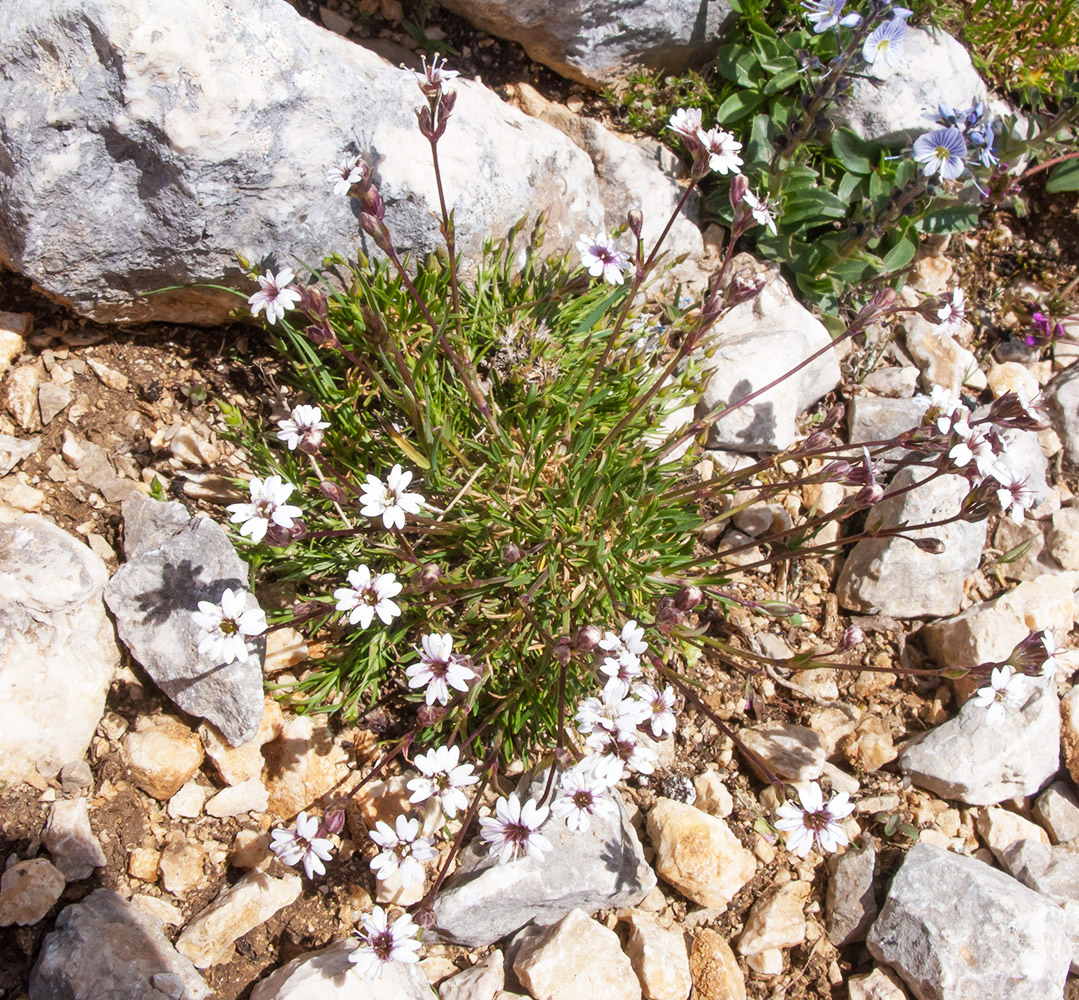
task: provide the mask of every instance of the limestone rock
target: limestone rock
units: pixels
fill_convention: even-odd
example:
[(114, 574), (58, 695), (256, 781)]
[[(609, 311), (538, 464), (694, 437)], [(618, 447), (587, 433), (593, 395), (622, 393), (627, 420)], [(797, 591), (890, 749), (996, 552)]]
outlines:
[(107, 692), (120, 656), (101, 597), (108, 575), (104, 562), (83, 544), (38, 515), (28, 514), (0, 526), (0, 692), (0, 780), (19, 781), (36, 771), (54, 775), (64, 764), (83, 757), (103, 712)]
[(911, 366), (882, 368), (873, 371), (862, 380), (862, 386), (869, 391), (878, 396), (894, 399), (908, 399), (914, 396), (918, 378), (918, 368)]
[(972, 805), (992, 805), (1014, 797), (1035, 794), (1050, 780), (1059, 767), (1060, 745), (1060, 714), (1056, 692), (1037, 687), (1020, 710), (1009, 711), (999, 724), (988, 723), (985, 710), (971, 701), (964, 705), (956, 717), (929, 732), (918, 742), (909, 746), (899, 758), (899, 768), (917, 785), (934, 792), (944, 798), (957, 799)]
[(318, 951), (302, 955), (276, 970), (255, 986), (251, 994), (251, 1000), (434, 1000), (434, 995), (418, 965), (397, 962), (387, 963), (379, 979), (369, 980), (356, 974), (347, 957), (356, 947), (355, 939), (344, 939)]
[(166, 890), (174, 895), (182, 896), (201, 883), (204, 871), (205, 851), (199, 843), (179, 841), (169, 844), (162, 852), (159, 863), (159, 870), (162, 884)]
[(79, 881), (93, 874), (94, 869), (106, 865), (107, 858), (92, 830), (89, 819), (88, 800), (82, 797), (54, 802), (42, 839), (52, 858), (53, 864), (61, 871), (68, 882)]
[(211, 903), (190, 920), (176, 942), (176, 948), (200, 969), (209, 968), (225, 958), (234, 941), (268, 919), (279, 910), (295, 901), (302, 891), (302, 880), (298, 875), (288, 874), (278, 879), (258, 871), (249, 873), (234, 885), (225, 887)]
[[(719, 404), (733, 404), (774, 381), (777, 377), (822, 349), (821, 356), (783, 382), (716, 422), (709, 433), (708, 446), (744, 452), (775, 452), (786, 448), (795, 440), (797, 416), (833, 389), (840, 381), (839, 365), (834, 350), (825, 350), (832, 343), (826, 328), (799, 303), (779, 273), (778, 265), (761, 263), (744, 254), (733, 259), (725, 280), (762, 284), (759, 294), (733, 307), (708, 331), (700, 362), (703, 371), (710, 374), (697, 410), (699, 418)], [(783, 361), (777, 369), (777, 358)]]
[(38, 404), (38, 389), (44, 377), (43, 367), (40, 361), (19, 365), (7, 376), (6, 407), (22, 430), (29, 433), (41, 430), (42, 426)]
[(139, 718), (134, 732), (129, 732), (124, 739), (124, 751), (131, 779), (136, 786), (160, 801), (169, 800), (195, 773), (203, 761), (203, 749), (198, 737), (185, 725), (177, 719), (162, 716), (155, 718)]
[(712, 57), (715, 41), (732, 17), (730, 6), (722, 1), (703, 7), (688, 0), (664, 0), (655, 3), (642, 0), (574, 0), (560, 5), (549, 0), (529, 0), (513, 3), (502, 0), (447, 0), (444, 6), (483, 30), (519, 43), (532, 59), (549, 67), (561, 75), (597, 88), (621, 81), (636, 67), (677, 73), (695, 61)]
[(1079, 465), (1079, 366), (1072, 365), (1056, 376), (1044, 389), (1044, 401), (1050, 415), (1053, 428), (1057, 433), (1063, 445), (1065, 460), (1073, 466)]
[(694, 779), (694, 787), (696, 794), (695, 806), (705, 812), (720, 818), (726, 818), (734, 809), (733, 799), (719, 774), (712, 770), (705, 770)]
[[(160, 920), (145, 913), (112, 890), (97, 889), (80, 902), (67, 906), (57, 918), (54, 930), (46, 936), (30, 977), (29, 1000), (56, 1000), (60, 998), (121, 997), (133, 1000), (174, 1000), (178, 994), (186, 1000), (203, 1000), (212, 994), (190, 962), (176, 951), (162, 933)], [(158, 984), (164, 984), (160, 977), (168, 977), (180, 987), (180, 993), (160, 991)]]
[[(844, 562), (835, 591), (842, 606), (858, 612), (887, 614), (896, 617), (939, 616), (957, 613), (963, 597), (963, 582), (978, 568), (986, 532), (986, 523), (960, 521), (938, 527), (908, 531), (903, 538), (864, 539), (856, 543)], [(877, 504), (872, 515), (883, 527), (934, 522), (956, 515), (968, 490), (968, 482), (960, 476), (946, 475)], [(888, 487), (889, 492), (912, 486), (932, 474), (932, 469), (901, 468)], [(945, 546), (940, 554), (921, 551), (910, 538), (936, 538)], [(924, 586), (927, 579), (933, 580), (933, 587)]]
[(826, 909), (826, 928), (829, 940), (838, 947), (865, 940), (866, 935), (878, 912), (874, 886), (876, 858), (876, 841), (866, 835), (864, 846), (859, 849), (849, 848), (841, 854), (828, 857), (828, 882), (825, 899)]
[(1064, 570), (1079, 570), (1079, 509), (1068, 507), (1055, 512), (1051, 518), (1051, 526), (1046, 534), (1046, 551)]
[(1079, 798), (1072, 787), (1063, 781), (1056, 781), (1038, 796), (1033, 808), (1033, 815), (1049, 834), (1054, 843), (1065, 843), (1079, 838)]
[(40, 444), (40, 435), (28, 438), (18, 438), (5, 434), (0, 434), (0, 475), (5, 475), (9, 472), (20, 462), (36, 453)]
[[(637, 905), (655, 886), (656, 880), (619, 796), (617, 816), (594, 819), (588, 831), (574, 831), (552, 815), (541, 829), (554, 848), (541, 863), (527, 856), (502, 866), (489, 856), (484, 846), (475, 841), (463, 850), (461, 865), (434, 900), (435, 933), (444, 939), (472, 947), (488, 945), (532, 922), (543, 927), (555, 923), (575, 908), (589, 913), (604, 908)], [(541, 775), (532, 786), (535, 796), (541, 793), (545, 775)]]
[[(8, 82), (0, 99), (0, 118), (8, 122), (0, 152), (7, 165), (0, 180), (0, 258), (85, 314), (103, 322), (155, 320), (218, 324), (237, 306), (235, 296), (195, 286), (202, 281), (249, 290), (234, 254), (274, 266), (319, 262), (328, 252), (353, 257), (361, 241), (351, 199), (335, 195), (325, 177), (349, 149), (372, 160), (386, 205), (386, 221), (400, 253), (420, 257), (442, 244), (434, 222), (438, 203), (428, 144), (418, 130), (412, 109), (422, 102), (413, 73), (394, 67), (373, 52), (315, 25), (278, 0), (258, 0), (240, 7), (204, 2), (186, 4), (183, 18), (156, 0), (27, 0), (11, 12), (0, 51)], [(603, 213), (588, 157), (557, 131), (518, 112), (476, 82), (456, 80), (458, 100), (439, 157), (449, 207), (456, 213), (459, 249), (474, 262), (485, 238), (504, 235), (524, 212), (528, 233), (541, 209), (551, 208), (545, 227), (550, 251), (567, 250), (583, 231), (603, 231)], [(181, 290), (146, 296), (142, 292), (173, 286)], [(700, 7), (683, 3), (694, 19)]]
[[(223, 528), (209, 518), (190, 519), (177, 529), (175, 509), (139, 495), (123, 502), (124, 519), (137, 518), (136, 542), (139, 554), (122, 565), (109, 582), (104, 597), (114, 616), (119, 637), (162, 690), (185, 712), (206, 719), (215, 725), (234, 747), (256, 737), (263, 710), (261, 658), (264, 642), (261, 637), (250, 642), (251, 653), (245, 658), (226, 665), (197, 652), (201, 633), (191, 616), (203, 599), (217, 604), (225, 588), (245, 590), (249, 571), (235, 551)], [(149, 535), (158, 543), (145, 550), (139, 543)], [(248, 607), (258, 607), (254, 597), (248, 593)], [(162, 521), (150, 528), (156, 516)]]
[(1002, 855), (1001, 861), (1007, 871), (1025, 885), (1062, 908), (1065, 918), (1065, 929), (1069, 940), (1071, 955), (1070, 961), (1071, 971), (1079, 971), (1079, 856), (1068, 849), (1051, 846), (1033, 839), (1015, 841)]
[(1049, 846), (1049, 837), (1040, 826), (1008, 810), (997, 807), (990, 807), (980, 810), (975, 827), (980, 838), (990, 849), (997, 860), (1001, 861), (1012, 846), (1022, 841), (1033, 840)]
[(894, 748), (890, 728), (884, 720), (874, 715), (866, 714), (858, 723), (853, 733), (842, 738), (839, 743), (839, 748), (849, 762), (866, 774), (874, 773), (898, 756), (898, 751)]
[(439, 987), (439, 1000), (495, 1000), (501, 993), (505, 978), (503, 953), (496, 949), (476, 964), (442, 982)]
[(268, 808), (268, 793), (260, 778), (253, 778), (237, 785), (229, 786), (214, 795), (205, 805), (207, 815), (223, 818), (239, 816), (248, 813), (262, 813)]
[(900, 980), (895, 974), (884, 968), (878, 967), (866, 975), (852, 977), (848, 980), (849, 1000), (907, 1000), (907, 993), (903, 990)]
[(209, 723), (203, 723), (199, 728), (199, 734), (206, 752), (217, 772), (227, 785), (236, 785), (261, 776), (265, 762), (262, 752), (263, 745), (280, 736), (284, 719), (280, 704), (274, 699), (268, 696), (264, 701), (264, 709), (258, 732), (253, 739), (237, 747), (232, 747), (219, 731)]
[(869, 932), (868, 948), (876, 959), (892, 967), (919, 997), (937, 1000), (1050, 1000), (1061, 1000), (1070, 957), (1063, 910), (1009, 876), (975, 859), (963, 857), (921, 842), (910, 851), (894, 879), (880, 916)]
[(59, 899), (65, 887), (65, 878), (61, 871), (43, 857), (18, 862), (5, 870), (0, 880), (0, 927), (15, 925), (20, 926), (32, 925), (42, 920)]
[[(794, 781), (816, 780), (820, 776), (825, 760), (825, 749), (819, 736), (810, 729), (799, 725), (782, 723), (771, 723), (741, 730), (738, 735), (748, 749), (761, 757), (764, 761), (779, 777)], [(747, 758), (753, 767), (753, 758)]]
[(629, 918), (629, 936), (625, 949), (640, 984), (645, 1000), (686, 1000), (693, 985), (688, 954), (681, 927), (664, 928), (650, 915), (635, 911)]
[(723, 820), (671, 799), (658, 798), (647, 815), (648, 834), (656, 853), (656, 871), (666, 881), (690, 899), (703, 906), (723, 908), (753, 876), (756, 870), (756, 862)]
[(206, 785), (202, 785), (194, 780), (189, 780), (169, 799), (167, 810), (170, 817), (175, 818), (195, 818), (201, 814), (207, 799), (214, 793), (214, 789)]
[[(871, 396), (854, 397), (849, 404), (848, 419), (851, 444), (891, 439), (920, 425), (929, 405), (929, 397), (922, 395), (909, 398), (879, 398)], [(875, 457), (889, 469), (907, 453), (904, 448), (892, 448)]]
[(771, 950), (795, 947), (803, 942), (806, 936), (806, 925), (804, 906), (812, 891), (811, 883), (804, 881), (793, 881), (781, 886), (772, 886), (761, 895), (751, 908), (743, 931), (738, 942), (738, 953), (748, 956)]
[(574, 909), (558, 922), (520, 948), (513, 962), (514, 973), (532, 995), (547, 1000), (580, 1000), (583, 996), (595, 1000), (641, 1000), (641, 988), (628, 957), (623, 953), (616, 935), (579, 909)]
[(290, 818), (300, 811), (307, 809), (332, 790), (339, 794), (345, 794), (351, 789), (350, 778), (359, 779), (349, 768), (347, 751), (333, 740), (333, 734), (323, 717), (310, 716), (291, 716), (282, 723), (279, 736), (265, 746), (265, 782), (268, 793), (268, 809), (281, 818)]
[(696, 1000), (746, 1000), (744, 977), (733, 951), (722, 936), (710, 928), (705, 928), (697, 933), (694, 939), (691, 955), (691, 966)]

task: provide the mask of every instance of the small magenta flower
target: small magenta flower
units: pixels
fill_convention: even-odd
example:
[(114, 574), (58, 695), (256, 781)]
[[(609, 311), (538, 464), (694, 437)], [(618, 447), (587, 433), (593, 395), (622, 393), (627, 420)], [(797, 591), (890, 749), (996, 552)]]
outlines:
[(421, 637), (420, 662), (407, 667), (406, 674), (411, 688), (427, 687), (425, 698), (427, 705), (437, 702), (445, 707), (449, 699), (449, 687), (461, 692), (466, 692), (475, 674), (464, 658), (452, 652), (453, 639), (449, 633), (442, 634), (432, 633)]
[(249, 481), (250, 502), (229, 505), (226, 509), (232, 514), (231, 523), (241, 523), (240, 535), (250, 537), (256, 544), (263, 539), (271, 525), (290, 530), (302, 513), (301, 508), (286, 503), (295, 487), (285, 482), (278, 476), (269, 476), (264, 480), (254, 477)]
[(1052, 317), (1037, 309), (1032, 316), (1033, 332), (1027, 334), (1024, 339), (1028, 346), (1035, 346), (1050, 343), (1054, 340), (1063, 338), (1064, 332), (1061, 321), (1054, 321)]
[(963, 133), (955, 126), (932, 131), (919, 137), (913, 144), (913, 158), (922, 165), (922, 173), (927, 177), (938, 173), (942, 179), (956, 179), (963, 173), (968, 149)]
[(278, 429), (277, 438), (285, 443), (289, 450), (294, 451), (298, 447), (306, 451), (317, 451), (322, 441), (324, 430), (330, 426), (329, 422), (323, 421), (321, 411), (318, 406), (300, 404), (293, 408), (288, 418), (278, 421)]
[(863, 45), (862, 57), (870, 66), (874, 66), (879, 58), (893, 70), (904, 61), (901, 44), (907, 30), (906, 19), (897, 17), (879, 24), (870, 34)]
[(395, 872), (399, 872), (402, 884), (406, 887), (417, 882), (422, 884), (425, 876), (424, 864), (438, 856), (430, 839), (419, 837), (419, 819), (398, 815), (394, 828), (380, 819), (376, 824), (376, 829), (370, 832), (370, 838), (382, 850), (370, 861), (370, 867), (378, 880), (384, 880)]
[(460, 762), (460, 749), (455, 746), (442, 746), (423, 754), (417, 755), (414, 762), (421, 775), (408, 781), (406, 786), (411, 792), (410, 803), (420, 803), (434, 797), (438, 798), (443, 812), (447, 818), (453, 819), (459, 811), (464, 811), (468, 805), (468, 798), (462, 789), (479, 781), (472, 764)]
[(425, 498), (417, 493), (406, 492), (412, 478), (412, 471), (405, 472), (399, 464), (395, 464), (391, 470), (385, 483), (373, 475), (368, 474), (366, 484), (361, 487), (361, 514), (373, 518), (382, 517), (385, 528), (390, 529), (395, 527), (400, 530), (404, 527), (405, 514), (418, 514)]
[(589, 240), (583, 236), (577, 243), (577, 248), (581, 255), (582, 263), (592, 277), (602, 276), (605, 281), (613, 285), (620, 285), (624, 283), (624, 273), (628, 266), (629, 258), (628, 253), (618, 250), (613, 237), (597, 236)]
[(294, 866), (302, 861), (308, 879), (325, 873), (325, 861), (331, 860), (334, 844), (329, 840), (318, 836), (320, 822), (313, 816), (309, 816), (304, 812), (300, 812), (297, 817), (294, 830), (274, 830), (271, 834), (271, 850), (285, 865)]
[(337, 602), (334, 610), (347, 612), (350, 624), (360, 624), (362, 629), (370, 626), (376, 614), (385, 625), (401, 614), (400, 606), (393, 600), (404, 588), (396, 580), (395, 574), (372, 574), (368, 566), (361, 565), (355, 570), (349, 571), (347, 577), (350, 587), (336, 589), (333, 596)]
[(495, 816), (480, 818), (482, 839), (489, 844), (489, 852), (502, 864), (515, 860), (523, 854), (541, 863), (545, 853), (553, 849), (551, 842), (538, 832), (548, 817), (550, 810), (530, 798), (522, 805), (515, 791), (507, 797), (500, 797), (495, 804)]
[(287, 267), (281, 269), (276, 276), (269, 270), (257, 278), (260, 289), (249, 297), (248, 301), (252, 315), (257, 317), (264, 308), (266, 321), (273, 326), (277, 320), (282, 319), (287, 311), (295, 308), (301, 297), (300, 291), (291, 285), (295, 277), (293, 271)]
[(198, 604), (198, 611), (192, 613), (192, 620), (205, 632), (198, 646), (198, 652), (211, 658), (217, 662), (227, 664), (248, 658), (247, 638), (261, 635), (267, 628), (265, 613), (259, 608), (246, 608), (247, 594), (242, 590), (224, 589), (219, 604), (201, 600)]
[(738, 174), (743, 162), (737, 153), (742, 149), (742, 144), (736, 140), (732, 134), (717, 127), (711, 130), (698, 130), (698, 138), (709, 158), (709, 168), (713, 171), (723, 174), (731, 173)]
[(788, 834), (786, 842), (787, 849), (803, 858), (813, 849), (814, 843), (824, 852), (833, 852), (849, 843), (848, 837), (839, 822), (854, 810), (846, 792), (838, 793), (825, 805), (820, 784), (811, 781), (798, 790), (800, 805), (789, 801), (784, 803), (777, 808), (778, 819), (775, 824), (776, 828)]
[(363, 978), (370, 980), (379, 979), (384, 967), (391, 962), (410, 964), (418, 962), (421, 944), (418, 938), (420, 929), (406, 912), (390, 925), (386, 911), (376, 905), (371, 913), (361, 916), (362, 931), (356, 931), (361, 943), (348, 957), (354, 971)]
[(1014, 672), (1012, 667), (1007, 664), (992, 669), (989, 685), (979, 689), (972, 699), (973, 704), (986, 709), (986, 719), (992, 725), (997, 725), (1003, 720), (1009, 710), (1021, 708), (1029, 692), (1025, 676)]

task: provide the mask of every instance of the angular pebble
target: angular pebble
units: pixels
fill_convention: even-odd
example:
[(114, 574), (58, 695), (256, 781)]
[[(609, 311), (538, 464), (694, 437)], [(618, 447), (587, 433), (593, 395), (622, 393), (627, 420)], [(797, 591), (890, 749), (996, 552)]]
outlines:
[(781, 886), (772, 886), (761, 895), (751, 908), (737, 946), (740, 954), (748, 956), (776, 949), (792, 948), (802, 943), (806, 935), (806, 924), (804, 906), (812, 891), (812, 885), (805, 881), (794, 881)]
[(161, 801), (167, 801), (180, 790), (197, 771), (203, 760), (203, 746), (193, 731), (176, 718), (159, 717), (150, 719), (139, 719), (136, 730), (127, 734), (123, 743), (129, 774), (134, 784), (148, 794)]
[[(760, 756), (769, 767), (781, 778), (792, 781), (811, 781), (819, 778), (825, 761), (825, 749), (819, 736), (810, 729), (796, 724), (775, 723), (741, 730), (738, 736), (749, 750)], [(750, 764), (755, 767), (753, 759), (748, 758)]]
[(442, 982), (439, 987), (439, 1000), (493, 1000), (500, 996), (505, 981), (504, 956), (500, 950), (495, 949), (476, 964)]
[(19, 862), (6, 869), (0, 879), (0, 927), (15, 925), (26, 926), (34, 924), (43, 919), (59, 899), (65, 887), (65, 876), (45, 858), (34, 858)]
[(696, 933), (691, 952), (691, 971), (697, 1000), (746, 1000), (746, 991), (744, 977), (735, 955), (726, 940), (717, 931), (707, 928)]
[(684, 936), (680, 926), (665, 928), (649, 915), (638, 912), (629, 916), (629, 935), (625, 949), (646, 1000), (686, 1000), (693, 984)]
[(825, 901), (826, 907), (826, 929), (829, 940), (838, 947), (864, 940), (878, 913), (875, 889), (876, 841), (866, 834), (862, 848), (849, 848), (841, 854), (830, 856), (827, 863), (828, 879)]
[(96, 868), (104, 866), (108, 861), (90, 825), (87, 798), (54, 802), (42, 839), (52, 858), (53, 864), (61, 871), (68, 882), (79, 881), (89, 877)]
[(1063, 781), (1056, 781), (1038, 796), (1033, 808), (1033, 815), (1049, 834), (1053, 842), (1059, 844), (1079, 839), (1079, 798), (1073, 788)]

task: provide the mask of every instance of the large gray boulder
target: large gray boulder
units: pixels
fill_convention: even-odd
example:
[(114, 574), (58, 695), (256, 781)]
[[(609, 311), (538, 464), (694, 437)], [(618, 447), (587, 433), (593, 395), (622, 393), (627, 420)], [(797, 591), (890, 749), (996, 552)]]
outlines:
[(892, 884), (879, 919), (871, 927), (867, 943), (873, 956), (899, 973), (917, 1000), (1061, 1000), (1071, 952), (1066, 935), (1064, 910), (1007, 875), (983, 863), (921, 842), (910, 851)]
[(28, 514), (0, 527), (0, 781), (20, 781), (34, 771), (54, 775), (64, 764), (81, 759), (101, 718), (113, 674), (120, 661), (120, 653), (101, 596), (109, 574), (103, 560), (81, 542), (38, 515)]
[(567, 77), (595, 87), (622, 82), (631, 70), (643, 67), (676, 72), (713, 55), (723, 31), (735, 16), (726, 0), (516, 0), (443, 0), (442, 6), (492, 34), (519, 42), (531, 58)]
[[(24, 0), (4, 10), (6, 25), (0, 44), (4, 83), (0, 93), (0, 260), (30, 277), (47, 292), (99, 321), (165, 320), (216, 325), (243, 299), (201, 287), (143, 296), (166, 287), (216, 282), (251, 293), (234, 255), (277, 266), (317, 265), (329, 252), (352, 256), (361, 242), (353, 202), (334, 193), (326, 175), (348, 148), (370, 159), (387, 205), (387, 223), (400, 249), (421, 255), (442, 241), (432, 214), (439, 209), (428, 144), (418, 131), (413, 110), (422, 100), (413, 74), (302, 18), (282, 0), (226, 4), (192, 0), (179, 6), (158, 0)], [(560, 133), (508, 106), (479, 84), (457, 80), (458, 104), (440, 149), (443, 180), (463, 253), (474, 260), (486, 237), (503, 235), (517, 219), (551, 209), (546, 228), (550, 250), (567, 249), (583, 231), (604, 229), (603, 212), (589, 158)]]
[[(191, 518), (180, 503), (159, 503), (137, 494), (123, 503), (126, 561), (108, 583), (104, 599), (113, 613), (120, 638), (156, 683), (183, 711), (210, 721), (234, 747), (256, 736), (263, 711), (262, 662), (266, 646), (263, 636), (249, 642), (248, 657), (224, 665), (197, 651), (202, 633), (191, 617), (201, 600), (217, 604), (224, 589), (247, 590), (248, 571), (222, 527), (208, 517)], [(248, 607), (258, 607), (254, 597), (248, 592)]]
[(1053, 427), (1061, 438), (1065, 460), (1072, 466), (1079, 465), (1079, 365), (1072, 365), (1059, 374), (1049, 383), (1044, 392), (1044, 400), (1051, 417)]

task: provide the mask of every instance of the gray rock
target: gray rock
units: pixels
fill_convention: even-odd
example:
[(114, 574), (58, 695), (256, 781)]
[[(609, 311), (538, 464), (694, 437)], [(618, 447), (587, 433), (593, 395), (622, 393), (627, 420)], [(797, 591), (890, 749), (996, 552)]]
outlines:
[(727, 271), (727, 281), (762, 282), (760, 293), (733, 307), (709, 331), (698, 362), (708, 378), (698, 409), (698, 418), (721, 404), (732, 404), (761, 389), (820, 350), (821, 356), (784, 381), (716, 422), (709, 433), (709, 447), (748, 452), (776, 452), (788, 447), (795, 440), (797, 416), (839, 384), (841, 374), (834, 351), (827, 349), (832, 341), (825, 327), (799, 303), (779, 273), (779, 265), (762, 263), (745, 254), (736, 257)]
[(1043, 392), (1043, 398), (1050, 415), (1053, 427), (1061, 439), (1065, 459), (1073, 466), (1079, 465), (1079, 365), (1072, 365), (1052, 379)]
[[(352, 257), (361, 243), (353, 201), (334, 194), (326, 176), (349, 148), (372, 159), (387, 207), (386, 221), (401, 252), (421, 256), (442, 242), (431, 216), (439, 211), (428, 143), (418, 132), (413, 110), (422, 100), (412, 73), (393, 67), (378, 55), (300, 17), (280, 0), (255, 0), (240, 7), (193, 0), (178, 19), (173, 5), (157, 0), (27, 0), (11, 7), (0, 49), (6, 84), (0, 96), (0, 118), (7, 123), (0, 145), (0, 258), (82, 312), (100, 321), (167, 320), (215, 325), (242, 301), (227, 293), (191, 286), (199, 281), (253, 291), (237, 265), (235, 253), (272, 266), (316, 264), (329, 252)], [(583, 231), (603, 230), (604, 217), (589, 158), (557, 131), (516, 111), (477, 83), (456, 80), (458, 102), (440, 151), (443, 182), (456, 218), (459, 249), (474, 262), (486, 238), (503, 235), (524, 214), (527, 230), (546, 207), (548, 250), (567, 250)], [(174, 286), (183, 290), (146, 296), (140, 293)]]
[(20, 781), (35, 769), (51, 776), (67, 763), (83, 757), (104, 710), (105, 698), (121, 656), (101, 597), (108, 575), (104, 562), (85, 545), (41, 517), (29, 513), (0, 527), (0, 692), (0, 780)]
[(1046, 534), (1045, 543), (1046, 550), (1053, 560), (1066, 570), (1079, 570), (1079, 508), (1067, 507), (1052, 513), (1051, 526)]
[(0, 434), (0, 475), (5, 475), (9, 472), (22, 460), (36, 453), (40, 443), (40, 437), (38, 436), (22, 439), (6, 434)]
[[(489, 945), (531, 922), (543, 926), (554, 924), (576, 907), (592, 913), (604, 908), (635, 906), (656, 884), (656, 876), (644, 858), (643, 849), (620, 799), (617, 817), (593, 819), (588, 832), (571, 830), (553, 814), (541, 830), (555, 847), (540, 863), (527, 856), (502, 866), (487, 854), (484, 845), (474, 841), (462, 851), (462, 865), (434, 900), (435, 933), (443, 939), (473, 947)], [(534, 782), (529, 793), (537, 798), (543, 791), (544, 775)]]
[(50, 381), (42, 384), (38, 390), (38, 403), (42, 425), (47, 426), (65, 408), (71, 403), (74, 398), (71, 389), (66, 386)]
[[(861, 613), (878, 613), (898, 617), (937, 616), (955, 614), (960, 608), (965, 580), (978, 568), (986, 534), (985, 522), (956, 521), (942, 526), (905, 532), (907, 538), (865, 539), (855, 544), (842, 567), (835, 590), (842, 606)], [(965, 478), (947, 474), (878, 504), (871, 513), (872, 521), (884, 527), (929, 523), (956, 515), (970, 487)], [(898, 471), (885, 492), (891, 492), (916, 484), (932, 474), (932, 470), (910, 467)], [(922, 551), (909, 538), (938, 538), (945, 547), (940, 554)]]
[(1071, 972), (1079, 971), (1079, 855), (1063, 848), (1049, 847), (1031, 838), (1013, 844), (1004, 854), (1001, 860), (1006, 870), (1021, 882), (1061, 907), (1065, 916), (1065, 926), (1071, 948)]
[(1034, 794), (1047, 784), (1059, 768), (1060, 748), (1060, 718), (1059, 703), (1055, 692), (1038, 686), (1020, 710), (1010, 710), (998, 724), (988, 722), (985, 709), (968, 700), (956, 717), (929, 732), (918, 742), (909, 746), (899, 758), (899, 768), (915, 784), (948, 799), (957, 799), (972, 805), (993, 805), (1010, 798)]
[(107, 862), (106, 856), (90, 825), (87, 798), (82, 797), (54, 802), (42, 839), (52, 858), (52, 862), (69, 883), (90, 877), (95, 868), (104, 866)]
[[(882, 398), (871, 396), (856, 397), (851, 400), (848, 419), (850, 432), (850, 442), (854, 444), (891, 439), (904, 432), (920, 425), (929, 405), (928, 397), (919, 395), (912, 398)], [(874, 457), (884, 463), (888, 469), (910, 452), (903, 448), (894, 448)]]
[(1055, 781), (1038, 796), (1032, 811), (1035, 818), (1049, 834), (1054, 843), (1064, 843), (1079, 839), (1079, 800), (1073, 787), (1064, 781)]
[(849, 99), (839, 107), (842, 121), (863, 138), (893, 147), (903, 146), (935, 126), (923, 116), (926, 111), (935, 111), (940, 101), (965, 107), (975, 100), (987, 100), (987, 87), (974, 69), (969, 55), (963, 45), (946, 33), (911, 28), (901, 44), (906, 61), (893, 70), (880, 62), (863, 77), (853, 78)]
[(113, 891), (98, 888), (81, 902), (67, 906), (57, 918), (54, 930), (46, 936), (29, 981), (29, 1000), (66, 1000), (113, 997), (128, 1000), (174, 1000), (173, 994), (157, 988), (152, 980), (159, 975), (177, 976), (183, 984), (185, 1000), (203, 1000), (211, 993), (191, 963), (176, 951), (162, 933), (160, 920), (144, 913)]
[(882, 368), (872, 372), (863, 379), (862, 386), (878, 396), (892, 398), (911, 398), (915, 393), (918, 377), (918, 368), (911, 366)]
[(793, 781), (811, 781), (819, 778), (826, 758), (826, 752), (819, 735), (812, 730), (799, 725), (780, 723), (771, 723), (739, 731), (739, 737), (748, 749), (758, 755), (781, 778)]
[[(130, 516), (134, 528), (134, 546), (141, 554), (122, 565), (107, 585), (105, 599), (114, 616), (119, 637), (162, 690), (185, 712), (211, 721), (234, 747), (256, 736), (263, 710), (262, 663), (266, 643), (262, 637), (250, 643), (251, 652), (245, 659), (224, 665), (197, 653), (200, 631), (191, 618), (200, 600), (218, 602), (224, 588), (246, 589), (249, 572), (223, 529), (209, 518), (190, 519), (180, 528), (176, 508), (135, 495), (123, 504), (125, 523)], [(248, 607), (258, 606), (253, 596), (248, 594)], [(143, 547), (156, 540), (153, 548)]]
[(434, 1000), (435, 995), (418, 965), (395, 962), (386, 964), (379, 979), (369, 980), (351, 971), (354, 967), (347, 959), (356, 946), (356, 939), (344, 939), (320, 950), (298, 957), (275, 971), (255, 986), (250, 1000), (371, 1000)]
[(872, 956), (896, 970), (919, 1000), (1061, 1000), (1070, 954), (1063, 911), (1009, 876), (979, 861), (920, 842), (910, 851), (894, 879), (880, 916), (870, 930), (867, 944)]
[(828, 859), (829, 878), (826, 893), (826, 929), (829, 940), (837, 947), (865, 940), (869, 928), (876, 918), (878, 910), (874, 887), (876, 856), (876, 842), (868, 834), (861, 849), (849, 849)]
[(496, 948), (476, 964), (443, 981), (439, 986), (439, 1000), (497, 1000), (505, 983), (505, 961), (503, 953)]
[(622, 81), (631, 70), (642, 67), (675, 73), (714, 54), (716, 42), (733, 16), (729, 5), (723, 0), (702, 4), (696, 0), (572, 0), (561, 3), (551, 0), (448, 0), (442, 5), (489, 33), (519, 42), (531, 58), (555, 70), (559, 74), (595, 87)]

